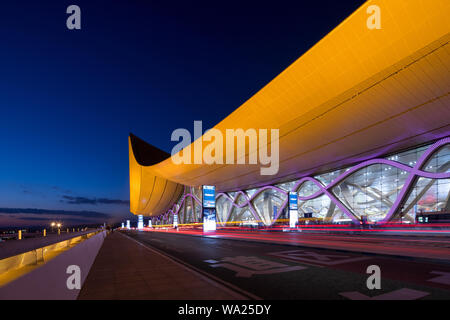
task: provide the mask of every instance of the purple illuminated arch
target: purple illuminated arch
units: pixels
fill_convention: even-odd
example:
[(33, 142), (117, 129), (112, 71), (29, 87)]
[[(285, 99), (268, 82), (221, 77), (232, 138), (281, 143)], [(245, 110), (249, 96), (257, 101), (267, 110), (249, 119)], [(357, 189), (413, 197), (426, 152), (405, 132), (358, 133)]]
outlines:
[[(337, 177), (325, 187), (320, 181), (312, 177), (306, 177), (300, 178), (290, 190), (292, 192), (297, 192), (300, 187), (304, 182), (309, 181), (315, 184), (320, 189), (316, 192), (306, 197), (298, 196), (299, 201), (307, 201), (325, 195), (349, 218), (354, 222), (359, 223), (359, 218), (332, 193), (331, 189), (343, 181), (352, 174), (366, 167), (376, 164), (382, 164), (397, 168), (408, 173), (408, 175), (399, 194), (383, 220), (379, 221), (382, 223), (389, 221), (405, 200), (417, 177), (421, 177), (433, 179), (443, 179), (450, 178), (450, 172), (430, 172), (422, 170), (422, 168), (436, 150), (445, 145), (450, 143), (450, 136), (431, 145), (421, 156), (413, 167), (391, 160), (379, 158), (368, 160), (352, 167), (348, 170)], [(288, 192), (278, 187), (271, 185), (267, 185), (260, 188), (250, 197), (242, 190), (237, 191), (233, 200), (227, 193), (221, 192), (216, 195), (216, 200), (223, 196), (232, 203), (226, 215), (225, 221), (229, 220), (233, 207), (241, 208), (248, 206), (250, 211), (256, 220), (260, 218), (252, 201), (266, 190), (271, 189), (275, 190), (285, 195), (286, 197), (278, 213), (271, 223), (272, 224), (277, 220), (287, 205), (288, 201)], [(173, 205), (172, 209), (168, 210), (164, 215), (174, 214), (178, 213), (187, 197), (193, 198), (197, 204), (201, 205), (201, 201), (195, 197), (192, 193), (186, 193), (186, 189), (181, 201), (180, 206), (174, 211), (177, 204)], [(240, 204), (237, 203), (237, 199), (241, 196), (246, 200)]]

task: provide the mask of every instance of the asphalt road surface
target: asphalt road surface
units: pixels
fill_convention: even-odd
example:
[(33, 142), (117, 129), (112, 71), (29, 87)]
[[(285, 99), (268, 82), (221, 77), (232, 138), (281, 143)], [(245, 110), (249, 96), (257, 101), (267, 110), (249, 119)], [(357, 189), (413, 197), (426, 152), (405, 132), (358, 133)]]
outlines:
[[(387, 300), (406, 299), (450, 299), (450, 261), (413, 258), (404, 258), (327, 249), (236, 240), (171, 233), (127, 231), (125, 234), (146, 246), (167, 255), (184, 264), (254, 299), (369, 299), (383, 299)], [(369, 289), (367, 283), (375, 285), (374, 271), (367, 272), (368, 266), (379, 266), (381, 289)]]

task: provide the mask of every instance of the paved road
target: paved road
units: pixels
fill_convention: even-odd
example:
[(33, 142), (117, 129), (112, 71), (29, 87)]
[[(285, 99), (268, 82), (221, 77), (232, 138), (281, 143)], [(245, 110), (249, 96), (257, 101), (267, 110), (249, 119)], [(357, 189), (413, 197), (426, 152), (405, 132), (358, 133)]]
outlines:
[[(362, 299), (366, 298), (403, 299), (450, 299), (450, 264), (443, 261), (399, 258), (377, 255), (316, 248), (234, 240), (210, 237), (197, 237), (192, 235), (158, 232), (144, 232), (128, 231), (127, 235), (148, 246), (171, 256), (195, 268), (224, 281), (249, 293), (254, 297), (265, 299)], [(369, 276), (366, 272), (369, 265), (378, 265), (381, 271), (381, 290), (369, 290), (366, 283)]]
[[(247, 232), (243, 231), (231, 231), (222, 229), (215, 232), (209, 233), (206, 236), (211, 237), (229, 239), (237, 239), (262, 242), (306, 246), (358, 252), (368, 252), (378, 254), (387, 254), (391, 255), (433, 259), (450, 261), (450, 237), (446, 236), (398, 236), (375, 234), (349, 234), (345, 235), (339, 234), (310, 233), (300, 232), (278, 232), (256, 231)], [(153, 229), (165, 233), (185, 234), (201, 236), (206, 235), (200, 230), (185, 229), (177, 230), (171, 229)]]

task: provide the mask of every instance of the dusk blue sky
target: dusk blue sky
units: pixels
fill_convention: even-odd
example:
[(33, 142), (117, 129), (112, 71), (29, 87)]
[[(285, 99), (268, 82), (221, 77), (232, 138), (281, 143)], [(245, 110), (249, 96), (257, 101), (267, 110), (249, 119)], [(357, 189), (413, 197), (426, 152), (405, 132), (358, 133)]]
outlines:
[[(71, 224), (93, 221), (77, 211), (88, 210), (97, 221), (132, 218), (127, 202), (129, 198), (128, 171), (128, 136), (130, 132), (169, 153), (175, 143), (170, 141), (171, 132), (178, 127), (193, 130), (193, 120), (202, 120), (204, 129), (212, 127), (238, 107), (293, 62), (361, 5), (364, 1), (349, 0), (343, 1), (146, 1), (142, 0), (94, 1), (17, 1), (2, 2), (0, 18), (0, 108), (0, 226), (45, 224), (54, 219), (72, 219)], [(81, 30), (67, 30), (66, 25), (66, 9), (71, 3), (81, 7)], [(45, 211), (20, 213), (23, 208), (41, 209)], [(66, 210), (65, 214), (46, 210)], [(108, 214), (108, 218), (95, 212)]]

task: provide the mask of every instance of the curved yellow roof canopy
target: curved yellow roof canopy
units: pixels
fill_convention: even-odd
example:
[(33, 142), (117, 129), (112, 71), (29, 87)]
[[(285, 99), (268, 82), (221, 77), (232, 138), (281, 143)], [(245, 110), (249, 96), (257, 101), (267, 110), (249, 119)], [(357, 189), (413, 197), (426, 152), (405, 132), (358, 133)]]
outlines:
[(156, 175), (152, 166), (151, 162), (159, 158), (168, 156), (156, 148), (147, 144), (130, 133), (129, 140), (129, 164), (130, 186), (130, 211), (135, 214), (150, 215), (157, 215), (168, 210), (169, 208), (178, 198), (182, 194), (184, 186)]
[[(145, 168), (140, 175), (131, 173), (133, 167), (130, 150), (130, 191), (132, 212), (155, 214), (161, 208), (169, 205), (147, 203), (145, 207), (139, 204), (145, 199), (154, 197), (164, 190), (162, 181), (157, 187), (153, 177), (173, 182), (176, 190), (176, 184), (195, 186), (206, 184), (216, 185), (218, 190), (232, 190), (255, 187), (276, 181), (283, 181), (348, 165), (372, 157), (392, 152), (446, 136), (449, 132), (450, 106), (449, 96), (450, 80), (450, 33), (450, 0), (382, 0), (367, 2), (290, 66), (226, 118), (214, 127), (224, 133), (226, 129), (280, 129), (279, 149), (280, 153), (279, 172), (272, 176), (261, 176), (260, 165), (214, 165), (174, 164), (170, 158)], [(381, 16), (381, 29), (370, 30), (367, 26), (367, 8), (372, 5), (379, 5)]]

